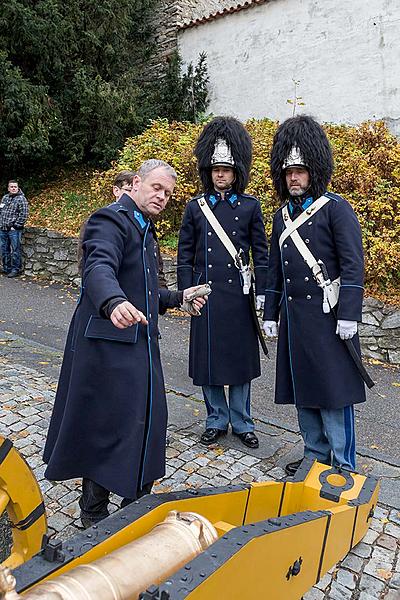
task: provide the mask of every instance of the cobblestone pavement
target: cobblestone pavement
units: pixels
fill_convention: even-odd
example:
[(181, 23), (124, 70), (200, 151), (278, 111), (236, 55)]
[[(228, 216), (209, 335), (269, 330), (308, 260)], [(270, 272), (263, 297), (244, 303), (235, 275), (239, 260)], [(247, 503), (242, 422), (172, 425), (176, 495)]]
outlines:
[[(170, 392), (168, 396), (170, 411), (169, 441), (167, 449), (167, 476), (155, 485), (155, 492), (175, 491), (185, 489), (278, 479), (285, 475), (282, 467), (288, 456), (298, 453), (299, 439), (298, 434), (261, 422), (256, 423), (261, 442), (259, 451), (248, 451), (229, 435), (218, 445), (206, 449), (198, 444), (198, 435), (202, 428), (202, 406), (192, 399)], [(64, 540), (76, 534), (80, 523), (78, 502), (80, 482), (75, 480), (57, 483), (44, 480), (44, 467), (41, 457), (56, 388), (56, 379), (45, 370), (52, 360), (45, 361), (39, 350), (35, 353), (38, 369), (17, 364), (10, 353), (0, 352), (0, 433), (10, 438), (29, 464), (39, 482), (44, 495), (49, 527), (53, 529), (58, 537)], [(400, 527), (400, 511), (394, 502), (390, 504), (379, 504), (367, 535), (344, 560), (323, 577), (321, 581), (304, 596), (304, 600), (375, 600), (379, 599), (392, 600), (400, 598), (400, 554), (399, 549)], [(376, 460), (365, 463), (361, 456), (362, 469), (388, 475), (397, 485), (395, 494), (399, 495), (398, 479), (400, 474), (397, 466), (384, 465)], [(113, 496), (110, 510), (116, 510), (118, 498)]]

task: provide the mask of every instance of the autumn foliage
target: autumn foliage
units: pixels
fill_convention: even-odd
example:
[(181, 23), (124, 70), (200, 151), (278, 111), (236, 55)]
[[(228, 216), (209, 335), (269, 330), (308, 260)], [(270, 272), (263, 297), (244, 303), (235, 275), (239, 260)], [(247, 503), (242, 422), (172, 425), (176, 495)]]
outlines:
[[(400, 292), (400, 143), (388, 130), (383, 122), (364, 122), (357, 127), (327, 124), (325, 128), (334, 149), (335, 171), (330, 190), (344, 196), (353, 206), (361, 223), (366, 260), (366, 281), (369, 292), (388, 298), (392, 295), (398, 299)], [(85, 180), (85, 192), (79, 186), (68, 194), (64, 187), (58, 190), (58, 198), (61, 214), (53, 213), (49, 204), (45, 215), (43, 193), (35, 199), (32, 222), (52, 227), (76, 235), (82, 221), (91, 211), (111, 201), (111, 184), (116, 173), (122, 169), (137, 169), (144, 160), (151, 158), (160, 158), (170, 163), (178, 173), (178, 179), (173, 198), (162, 215), (157, 225), (161, 241), (177, 235), (185, 204), (200, 188), (196, 172), (196, 164), (192, 153), (194, 144), (202, 126), (188, 123), (169, 123), (165, 120), (157, 120), (141, 134), (127, 140), (118, 158), (108, 171), (94, 173), (91, 178), (89, 190)], [(253, 139), (254, 157), (250, 183), (247, 191), (260, 199), (268, 233), (271, 232), (272, 216), (279, 206), (272, 184), (269, 167), (269, 155), (277, 123), (267, 119), (248, 121), (246, 125)], [(66, 203), (70, 206), (67, 211), (63, 208)]]

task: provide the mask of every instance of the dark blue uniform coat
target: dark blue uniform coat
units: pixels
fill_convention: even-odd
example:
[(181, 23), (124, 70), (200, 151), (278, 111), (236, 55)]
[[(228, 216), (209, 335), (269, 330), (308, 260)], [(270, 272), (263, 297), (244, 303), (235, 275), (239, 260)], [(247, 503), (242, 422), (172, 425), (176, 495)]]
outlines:
[[(275, 402), (279, 404), (295, 404), (301, 407), (336, 409), (349, 405), (365, 401), (364, 384), (343, 342), (336, 333), (336, 320), (331, 313), (325, 315), (322, 310), (322, 291), (317, 285), (308, 267), (290, 237), (286, 239), (280, 251), (278, 242), (285, 225), (280, 208), (274, 216), (264, 316), (264, 320), (280, 321), (277, 358)], [(331, 281), (340, 276), (341, 282), (337, 314), (339, 320), (361, 321), (364, 267), (361, 232), (358, 220), (350, 204), (338, 195), (327, 193), (330, 201), (302, 225), (297, 230), (315, 258), (325, 262)], [(353, 340), (359, 352), (359, 341), (356, 335)]]
[[(87, 223), (83, 245), (84, 261), (82, 294), (70, 325), (57, 393), (44, 453), (44, 460), (48, 465), (45, 476), (53, 481), (79, 477), (89, 478), (121, 496), (134, 498), (138, 488), (164, 475), (167, 411), (158, 340), (158, 312), (173, 304), (171, 291), (158, 289), (157, 274), (157, 258), (152, 225), (136, 207), (129, 196), (123, 195), (119, 201), (94, 213)], [(148, 317), (149, 326), (138, 324), (123, 330), (116, 328), (109, 319), (103, 317), (101, 308), (110, 298), (123, 296)]]
[[(211, 286), (212, 292), (200, 317), (195, 317), (191, 319), (189, 373), (195, 385), (228, 385), (243, 384), (260, 375), (260, 363), (258, 343), (255, 325), (252, 318), (248, 295), (243, 295), (241, 277), (230, 255), (217, 236), (200, 209), (196, 197), (187, 204), (179, 236), (178, 257), (178, 289), (184, 289), (190, 286), (208, 282)], [(222, 201), (220, 193), (206, 194), (207, 202), (237, 250), (242, 248), (248, 260), (251, 249), (254, 266), (257, 295), (264, 293), (268, 261), (266, 236), (259, 201), (252, 196), (228, 192)]]

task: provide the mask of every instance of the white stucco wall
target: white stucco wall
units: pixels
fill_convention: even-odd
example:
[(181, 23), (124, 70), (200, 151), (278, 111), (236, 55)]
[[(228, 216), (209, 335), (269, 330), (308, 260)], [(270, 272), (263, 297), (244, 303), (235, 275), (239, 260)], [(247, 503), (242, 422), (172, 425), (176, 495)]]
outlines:
[(297, 113), (304, 112), (311, 114), (323, 122), (358, 123), (366, 119), (386, 118), (393, 131), (400, 133), (400, 0), (270, 0), (272, 1), (178, 32), (179, 49), (185, 63), (197, 61), (200, 52), (206, 51), (210, 80), (211, 112), (215, 114), (232, 114), (242, 119), (267, 117), (282, 120), (292, 115), (292, 108), (286, 101), (295, 99), (294, 80), (298, 81), (297, 96), (301, 96), (305, 106), (298, 108)]

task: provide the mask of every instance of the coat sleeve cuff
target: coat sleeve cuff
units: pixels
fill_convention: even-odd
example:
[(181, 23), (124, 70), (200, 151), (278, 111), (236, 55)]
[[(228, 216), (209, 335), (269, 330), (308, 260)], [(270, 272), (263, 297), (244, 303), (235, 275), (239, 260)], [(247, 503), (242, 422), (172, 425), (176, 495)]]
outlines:
[(118, 297), (124, 297), (124, 293), (119, 284), (111, 267), (104, 265), (100, 265), (97, 267), (92, 268), (89, 272), (85, 272), (83, 278), (83, 284), (85, 289), (96, 309), (100, 313), (102, 308), (110, 299)]
[(109, 300), (102, 306), (101, 311), (103, 315), (107, 318), (110, 318), (113, 311), (118, 305), (127, 300), (126, 299), (126, 298), (119, 296), (121, 297), (116, 297), (112, 298)]
[(267, 279), (268, 267), (260, 266), (254, 267), (255, 283), (255, 287), (256, 295), (264, 295), (266, 287)]
[(177, 270), (177, 286), (179, 290), (183, 290), (189, 287), (192, 287), (193, 283), (193, 270), (192, 266), (188, 265), (178, 265)]
[(159, 314), (163, 315), (168, 308), (178, 308), (182, 304), (183, 300), (183, 291), (176, 291), (164, 289), (159, 289)]
[(268, 320), (278, 322), (279, 317), (280, 307), (282, 296), (282, 292), (278, 290), (271, 290), (267, 289), (269, 290), (265, 290), (265, 300), (263, 318), (264, 321)]
[(361, 322), (362, 318), (363, 287), (358, 285), (345, 284), (340, 286), (339, 301), (338, 303), (337, 318), (343, 320), (356, 321)]

